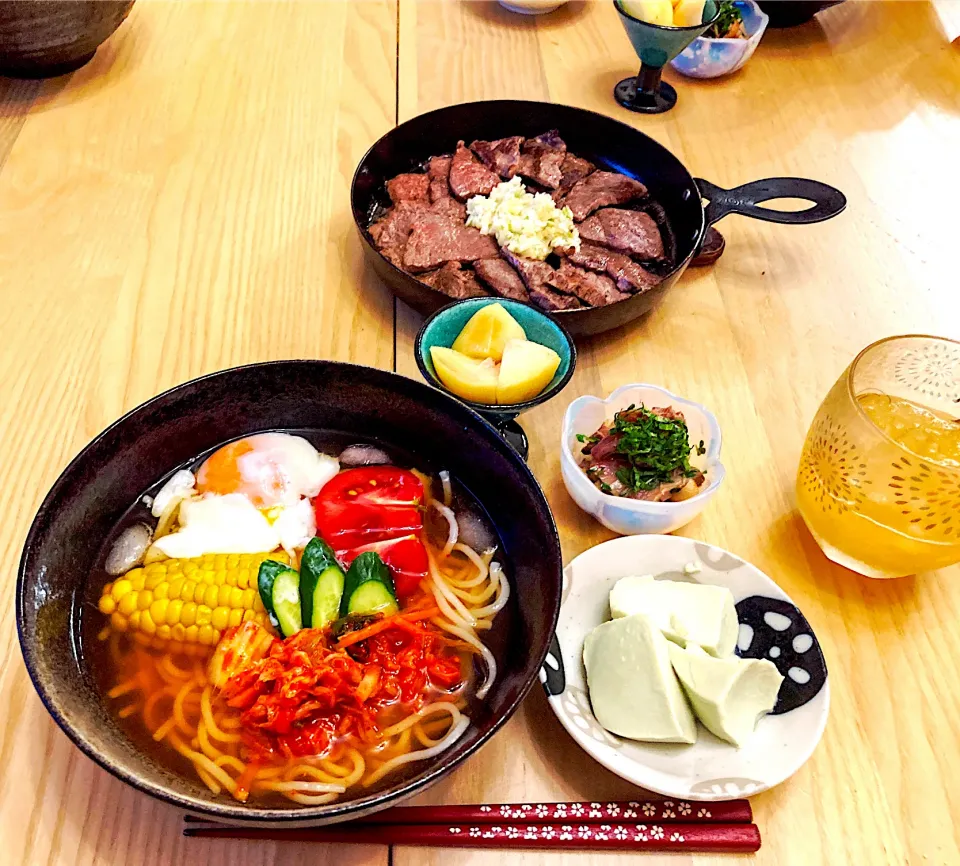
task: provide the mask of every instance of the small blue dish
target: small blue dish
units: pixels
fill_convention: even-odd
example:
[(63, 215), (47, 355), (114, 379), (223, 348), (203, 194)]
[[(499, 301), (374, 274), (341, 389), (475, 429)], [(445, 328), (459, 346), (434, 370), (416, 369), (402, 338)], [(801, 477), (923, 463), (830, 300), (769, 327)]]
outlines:
[(770, 19), (753, 0), (736, 0), (735, 5), (741, 13), (748, 38), (710, 38), (703, 36), (698, 37), (671, 61), (672, 68), (688, 77), (706, 79), (716, 78), (735, 72), (744, 66), (753, 54), (761, 40), (769, 23)]
[[(514, 419), (521, 413), (556, 396), (570, 380), (575, 369), (577, 354), (573, 339), (564, 327), (542, 312), (526, 304), (499, 297), (463, 299), (445, 306), (426, 319), (416, 337), (414, 349), (417, 365), (426, 381), (464, 403), (493, 424), (510, 444), (526, 459), (528, 444), (524, 431)], [(471, 317), (485, 305), (499, 303), (520, 324), (529, 340), (551, 348), (560, 356), (561, 362), (552, 380), (542, 392), (529, 401), (501, 406), (474, 402), (459, 397), (442, 383), (436, 373), (430, 354), (433, 346), (450, 348)]]

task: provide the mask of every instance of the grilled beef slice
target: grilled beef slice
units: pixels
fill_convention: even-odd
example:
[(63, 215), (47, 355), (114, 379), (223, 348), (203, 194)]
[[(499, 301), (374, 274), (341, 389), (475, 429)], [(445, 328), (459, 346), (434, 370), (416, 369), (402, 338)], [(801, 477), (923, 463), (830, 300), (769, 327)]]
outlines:
[(391, 200), (395, 204), (405, 201), (417, 201), (428, 202), (428, 193), (430, 180), (427, 174), (418, 174), (409, 173), (401, 174), (387, 182), (387, 190)]
[(465, 223), (466, 217), (466, 208), (464, 204), (449, 196), (449, 194), (439, 198), (431, 204), (430, 209), (432, 212), (449, 217), (456, 222)]
[(414, 219), (403, 255), (403, 268), (414, 273), (431, 270), (449, 261), (469, 262), (482, 258), (489, 258), (497, 254), (497, 246), (491, 237), (481, 234), (479, 230), (469, 227), (445, 214), (428, 211)]
[(538, 136), (524, 141), (522, 147), (523, 152), (519, 162), (518, 173), (546, 188), (554, 190), (558, 188), (562, 180), (562, 167), (566, 154), (566, 145), (555, 129)]
[(414, 223), (417, 219), (432, 213), (463, 224), (465, 217), (465, 205), (447, 196), (428, 206), (422, 201), (404, 201), (393, 207), (379, 220), (370, 226), (369, 230), (376, 246), (386, 258), (398, 267), (403, 267), (403, 254)]
[(429, 188), (429, 201), (433, 203), (443, 198), (449, 198), (451, 194), (449, 186), (449, 176), (452, 157), (448, 156), (440, 156), (429, 159), (427, 166), (427, 173), (430, 179)]
[(581, 238), (643, 259), (652, 260), (662, 259), (664, 254), (663, 242), (658, 226), (649, 214), (643, 212), (613, 208), (605, 208), (596, 212), (581, 223), (578, 227)]
[(428, 159), (427, 169), (427, 173), (431, 180), (437, 180), (448, 181), (452, 160), (452, 156), (436, 156)]
[(419, 217), (429, 212), (427, 206), (419, 202), (402, 202), (392, 208), (379, 220), (369, 227), (369, 231), (377, 248), (390, 262), (399, 267), (403, 267), (403, 254), (414, 221)]
[(529, 302), (530, 298), (522, 280), (513, 267), (501, 258), (476, 260), (472, 266), (482, 282), (495, 292), (499, 296), (523, 302)]
[(519, 256), (504, 248), (500, 248), (502, 257), (513, 266), (520, 275), (529, 293), (531, 300), (539, 307), (547, 311), (554, 311), (568, 309), (576, 309), (582, 306), (579, 300), (573, 296), (560, 293), (551, 286), (550, 282), (555, 272), (553, 268), (547, 263)]
[(560, 135), (558, 130), (553, 129), (527, 140), (527, 144), (532, 148), (538, 145), (554, 150), (565, 152), (567, 148), (566, 144)]
[(612, 279), (605, 275), (592, 272), (576, 266), (565, 259), (561, 262), (560, 269), (553, 274), (549, 281), (551, 285), (563, 293), (575, 296), (590, 306), (603, 306), (628, 298), (628, 294), (618, 291)]
[(523, 140), (522, 136), (515, 136), (493, 141), (474, 141), (469, 147), (488, 168), (497, 173), (501, 178), (510, 179), (515, 175), (520, 158), (520, 146)]
[(449, 181), (449, 185), (455, 196), (462, 201), (476, 195), (488, 195), (501, 179), (492, 171), (477, 160), (473, 153), (460, 141), (451, 162)]
[(585, 219), (594, 211), (604, 206), (625, 204), (629, 201), (647, 196), (647, 188), (641, 183), (622, 174), (601, 170), (597, 170), (575, 184), (563, 200), (563, 205), (570, 207), (574, 220), (579, 222)]
[(467, 298), (488, 296), (489, 292), (485, 291), (471, 272), (462, 268), (459, 262), (449, 261), (437, 270), (419, 276), (420, 281), (450, 297), (458, 300)]
[(585, 178), (595, 170), (595, 166), (587, 160), (576, 156), (568, 152), (565, 154), (564, 159), (561, 165), (561, 174), (560, 189), (566, 191), (579, 181)]
[(657, 285), (662, 281), (659, 277), (643, 268), (627, 256), (582, 240), (579, 251), (568, 253), (567, 257), (571, 263), (602, 273), (606, 273), (615, 280), (617, 288), (622, 292), (636, 293), (644, 291)]

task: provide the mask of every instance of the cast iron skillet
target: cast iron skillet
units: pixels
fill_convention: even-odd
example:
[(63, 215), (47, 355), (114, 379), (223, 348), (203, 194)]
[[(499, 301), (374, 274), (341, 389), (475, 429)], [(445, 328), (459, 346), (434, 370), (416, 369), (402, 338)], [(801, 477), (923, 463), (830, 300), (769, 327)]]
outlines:
[[(491, 140), (514, 135), (532, 136), (550, 129), (558, 128), (570, 151), (602, 167), (627, 174), (642, 181), (662, 207), (676, 246), (675, 265), (658, 287), (612, 305), (554, 313), (574, 337), (597, 334), (630, 322), (656, 307), (699, 249), (707, 227), (731, 213), (784, 224), (809, 224), (832, 218), (843, 210), (847, 202), (842, 192), (817, 181), (799, 178), (774, 178), (756, 181), (728, 190), (701, 179), (695, 179), (675, 156), (657, 142), (632, 127), (600, 114), (575, 107), (530, 101), (498, 100), (454, 105), (423, 114), (396, 127), (376, 142), (359, 163), (352, 183), (351, 198), (354, 218), (368, 259), (377, 274), (397, 296), (425, 315), (448, 303), (450, 299), (394, 266), (378, 252), (367, 230), (376, 212), (389, 204), (384, 183), (402, 172), (417, 170), (431, 156), (453, 152), (458, 141)], [(780, 198), (798, 198), (812, 201), (813, 207), (797, 213), (758, 207), (760, 203)], [(710, 201), (704, 208), (702, 197)]]
[[(539, 486), (521, 458), (480, 415), (438, 390), (387, 371), (323, 361), (280, 361), (231, 369), (185, 383), (141, 405), (101, 433), (68, 466), (44, 500), (29, 532), (21, 561), (17, 587), (17, 625), (24, 660), (36, 688), (49, 713), (74, 743), (106, 770), (144, 792), (188, 810), (228, 821), (257, 821), (286, 826), (306, 822), (323, 824), (363, 816), (396, 803), (442, 777), (478, 748), (510, 717), (535, 681), (555, 627), (560, 602), (561, 554), (555, 523)], [(100, 617), (94, 606), (101, 585), (87, 577), (105, 540), (125, 511), (149, 488), (177, 468), (225, 441), (258, 431), (287, 428), (343, 432), (349, 440), (377, 443), (404, 451), (424, 466), (447, 469), (485, 508), (501, 540), (514, 591), (489, 639), (501, 665), (497, 680), (482, 705), (468, 711), (473, 723), (459, 743), (389, 788), (370, 795), (318, 807), (265, 808), (214, 796), (197, 780), (170, 772), (132, 744), (107, 710), (83, 662), (79, 615)]]

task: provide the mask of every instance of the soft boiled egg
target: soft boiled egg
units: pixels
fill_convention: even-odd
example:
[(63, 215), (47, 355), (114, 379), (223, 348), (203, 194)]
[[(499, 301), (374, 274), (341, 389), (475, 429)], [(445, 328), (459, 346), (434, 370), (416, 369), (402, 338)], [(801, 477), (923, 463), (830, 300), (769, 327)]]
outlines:
[(258, 510), (244, 494), (234, 493), (222, 495), (209, 493), (197, 498), (184, 499), (179, 506), (179, 530), (154, 541), (153, 547), (168, 558), (194, 558), (210, 553), (251, 553), (270, 552), (280, 547), (290, 552), (296, 549), (302, 549), (315, 534), (316, 527), (314, 512), (310, 501), (304, 498), (291, 506), (277, 506), (266, 511)]
[(251, 553), (270, 552), (281, 547), (289, 553), (304, 547), (316, 532), (314, 511), (310, 501), (339, 470), (338, 459), (320, 453), (304, 438), (284, 433), (263, 433), (237, 440), (218, 449), (201, 465), (195, 476), (185, 469), (174, 474), (152, 503), (154, 515), (169, 510), (171, 520), (175, 514), (172, 505), (179, 503), (176, 532), (162, 535), (153, 542), (152, 549), (169, 558), (192, 558), (211, 553)]
[(199, 498), (182, 500), (179, 512), (179, 530), (156, 540), (153, 546), (169, 558), (193, 558), (209, 553), (254, 553), (271, 551), (279, 547), (279, 535), (273, 524), (244, 494), (232, 493), (227, 495), (208, 494)]
[(266, 509), (278, 506), (294, 506), (304, 497), (315, 497), (326, 483), (339, 472), (339, 462), (334, 458), (320, 453), (306, 440), (301, 437), (284, 433), (275, 432), (254, 435), (231, 442), (214, 452), (201, 466), (196, 476), (198, 493), (242, 494), (257, 508)]

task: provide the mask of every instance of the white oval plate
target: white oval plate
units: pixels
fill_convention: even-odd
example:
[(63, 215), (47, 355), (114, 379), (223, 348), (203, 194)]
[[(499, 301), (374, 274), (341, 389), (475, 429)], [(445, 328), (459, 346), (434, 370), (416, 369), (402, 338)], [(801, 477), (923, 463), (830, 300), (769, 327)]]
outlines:
[[(829, 683), (822, 653), (813, 631), (793, 602), (773, 581), (749, 563), (715, 546), (678, 536), (629, 536), (608, 541), (581, 554), (565, 568), (562, 602), (556, 634), (540, 676), (550, 705), (562, 724), (582, 748), (609, 770), (644, 789), (685, 800), (718, 801), (759, 793), (787, 779), (806, 762), (822, 737), (829, 710)], [(741, 625), (737, 653), (744, 656), (771, 659), (786, 678), (773, 714), (761, 718), (753, 738), (741, 749), (720, 740), (698, 724), (698, 743), (691, 745), (638, 742), (607, 733), (594, 718), (589, 701), (582, 660), (583, 640), (592, 629), (609, 618), (608, 593), (618, 578), (636, 574), (652, 574), (660, 579), (688, 580), (728, 587), (733, 593)], [(683, 568), (692, 562), (700, 572), (686, 576)]]

